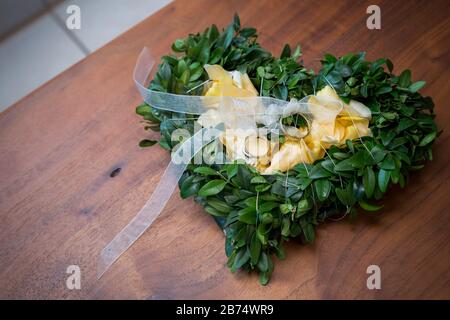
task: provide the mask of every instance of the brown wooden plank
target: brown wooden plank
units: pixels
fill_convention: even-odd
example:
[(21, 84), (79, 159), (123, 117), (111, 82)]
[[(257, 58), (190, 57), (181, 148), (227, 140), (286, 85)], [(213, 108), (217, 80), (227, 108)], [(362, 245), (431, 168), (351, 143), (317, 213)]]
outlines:
[[(423, 170), (413, 175), (406, 190), (393, 188), (386, 198), (382, 213), (361, 217), (354, 223), (343, 221), (320, 226), (316, 245), (307, 247), (291, 242), (287, 247), (287, 260), (276, 262), (275, 273), (268, 287), (259, 286), (256, 275), (230, 274), (225, 265), (223, 235), (214, 222), (193, 200), (183, 200), (175, 193), (165, 211), (131, 249), (127, 251), (100, 281), (96, 280), (96, 259), (101, 249), (138, 211), (152, 192), (169, 160), (168, 153), (158, 147), (142, 150), (136, 144), (145, 134), (133, 109), (141, 100), (131, 78), (134, 63), (141, 48), (148, 45), (156, 56), (168, 53), (172, 40), (203, 29), (213, 23), (225, 27), (235, 11), (240, 13), (242, 24), (258, 28), (262, 46), (279, 53), (284, 43), (302, 43), (305, 64), (317, 69), (320, 57), (326, 52), (341, 54), (351, 51), (367, 50), (369, 58), (387, 56), (393, 60), (397, 70), (410, 67), (414, 78), (428, 81), (424, 93), (434, 97), (439, 127), (444, 129), (450, 120), (448, 104), (450, 99), (449, 82), (450, 5), (449, 1), (378, 1), (382, 14), (382, 29), (370, 31), (365, 26), (367, 1), (217, 1), (196, 0), (174, 2), (37, 90), (0, 115), (0, 298), (130, 298), (149, 299), (172, 298), (378, 298), (450, 298), (449, 132), (445, 130), (434, 147), (435, 160)], [(366, 287), (366, 267), (371, 264), (380, 265), (382, 272), (382, 290), (369, 291)], [(82, 289), (71, 291), (66, 288), (66, 266), (78, 264), (82, 271)], [(123, 169), (114, 179), (108, 175), (117, 166)]]

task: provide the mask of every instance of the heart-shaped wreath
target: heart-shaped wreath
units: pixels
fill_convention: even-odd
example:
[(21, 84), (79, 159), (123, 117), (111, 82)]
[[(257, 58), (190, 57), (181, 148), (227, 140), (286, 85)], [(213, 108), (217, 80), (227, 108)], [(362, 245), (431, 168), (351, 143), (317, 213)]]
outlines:
[[(322, 67), (318, 73), (306, 69), (299, 60), (301, 53), (299, 45), (292, 53), (290, 45), (285, 46), (279, 59), (273, 56), (256, 42), (256, 28), (241, 28), (239, 17), (235, 15), (232, 23), (220, 33), (215, 24), (205, 31), (174, 42), (171, 49), (177, 54), (164, 56), (148, 89), (183, 95), (205, 95), (205, 85), (214, 80), (208, 87), (211, 95), (226, 95), (236, 89), (235, 96), (254, 90), (256, 95), (272, 97), (283, 100), (301, 99), (332, 88), (339, 100), (351, 110), (361, 111), (356, 116), (340, 117), (338, 123), (344, 126), (343, 133), (334, 144), (326, 139), (327, 147), (306, 160), (299, 158), (284, 165), (282, 156), (276, 170), (268, 172), (252, 164), (239, 162), (223, 164), (201, 165), (190, 164), (179, 181), (181, 198), (193, 196), (216, 220), (226, 235), (225, 249), (230, 270), (258, 270), (261, 284), (267, 284), (274, 269), (273, 254), (282, 260), (285, 255), (281, 244), (295, 237), (309, 243), (315, 242), (315, 226), (329, 218), (356, 217), (358, 206), (365, 211), (375, 211), (383, 208), (379, 203), (391, 184), (398, 184), (403, 188), (406, 184), (409, 172), (422, 168), (427, 160), (433, 160), (431, 147), (438, 134), (434, 118), (432, 98), (419, 95), (418, 90), (424, 86), (424, 81), (411, 82), (411, 73), (408, 69), (396, 76), (392, 73), (393, 65), (389, 59), (366, 61), (364, 53), (346, 55), (339, 58), (327, 53), (322, 60)], [(199, 117), (159, 110), (145, 103), (137, 107), (136, 112), (144, 118), (146, 130), (161, 131), (159, 146), (171, 151), (179, 142), (171, 139), (174, 129), (183, 128), (192, 132)], [(239, 84), (227, 91), (214, 76), (221, 78), (220, 70), (235, 70), (226, 75), (234, 80), (237, 71)], [(283, 119), (283, 124), (290, 127), (296, 120), (292, 114)], [(355, 136), (349, 133), (357, 121), (359, 130), (367, 133)], [(146, 139), (140, 142), (141, 147), (150, 146), (158, 142)], [(370, 110), (368, 118), (361, 116), (365, 109)], [(281, 151), (286, 140), (281, 136)], [(345, 129), (345, 120), (351, 125)], [(352, 100), (357, 104), (352, 110)], [(218, 66), (215, 71), (211, 65)]]

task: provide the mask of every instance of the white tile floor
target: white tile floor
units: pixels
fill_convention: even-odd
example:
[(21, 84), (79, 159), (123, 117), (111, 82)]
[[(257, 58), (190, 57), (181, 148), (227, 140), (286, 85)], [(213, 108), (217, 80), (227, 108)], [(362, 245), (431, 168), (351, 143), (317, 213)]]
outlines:
[[(45, 14), (4, 40), (0, 44), (0, 112), (75, 63), (82, 59), (91, 52), (96, 50), (170, 2), (170, 0), (67, 0), (54, 7), (51, 12)], [(64, 30), (67, 17), (66, 8), (73, 3), (81, 8), (81, 30)]]

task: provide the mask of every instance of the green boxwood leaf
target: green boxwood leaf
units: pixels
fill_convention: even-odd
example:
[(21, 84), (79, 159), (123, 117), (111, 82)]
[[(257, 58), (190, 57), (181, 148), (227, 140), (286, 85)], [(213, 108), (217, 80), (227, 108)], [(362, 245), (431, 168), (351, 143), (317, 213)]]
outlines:
[(205, 167), (198, 167), (194, 169), (194, 172), (205, 176), (212, 175), (219, 175), (217, 171), (209, 167), (203, 166)]
[(200, 67), (196, 69), (191, 73), (189, 80), (189, 82), (192, 82), (198, 80), (203, 74), (203, 69)]
[(228, 179), (230, 179), (234, 177), (237, 174), (238, 170), (238, 164), (228, 164), (224, 166), (227, 174)]
[(256, 234), (259, 240), (261, 241), (262, 245), (266, 245), (267, 243), (267, 238), (266, 233), (265, 226), (261, 224), (262, 225), (259, 225), (257, 229)]
[(392, 87), (389, 85), (383, 85), (385, 86), (378, 87), (375, 92), (375, 95), (380, 95), (391, 92), (392, 91)]
[(310, 172), (308, 178), (311, 179), (319, 179), (328, 177), (333, 176), (333, 174), (327, 170), (319, 163), (317, 164), (316, 164)]
[(247, 190), (251, 189), (250, 188), (250, 182), (252, 178), (252, 175), (250, 171), (246, 166), (242, 165), (237, 165), (237, 173), (235, 178), (234, 178), (237, 184), (243, 188)]
[(385, 156), (387, 155), (387, 151), (382, 149), (378, 146), (374, 146), (376, 147), (372, 148), (371, 152), (374, 158), (375, 163), (379, 163), (384, 160)]
[(307, 199), (303, 199), (299, 201), (297, 205), (297, 211), (304, 212), (305, 212), (309, 211), (312, 207), (312, 203)]
[(136, 112), (138, 115), (145, 116), (146, 114), (151, 112), (151, 108), (150, 106), (146, 104), (143, 104), (137, 107), (136, 108)]
[(251, 185), (252, 184), (255, 184), (268, 183), (266, 179), (264, 177), (260, 176), (256, 176), (254, 177), (250, 180)]
[(232, 267), (236, 258), (237, 252), (238, 251), (233, 250), (229, 256), (228, 255), (227, 265), (230, 269)]
[(280, 55), (280, 58), (287, 58), (291, 56), (291, 49), (289, 45), (290, 44), (285, 44), (285, 45)]
[(283, 218), (282, 222), (282, 226), (281, 231), (282, 236), (288, 237), (290, 233), (290, 219), (288, 218)]
[(329, 180), (325, 179), (319, 179), (314, 182), (315, 189), (318, 197), (319, 201), (323, 202), (324, 201), (328, 198), (331, 188), (331, 184)]
[(390, 131), (383, 131), (380, 133), (380, 137), (383, 145), (385, 146), (389, 145), (389, 144), (396, 136), (396, 132), (392, 130), (388, 130)]
[(259, 205), (258, 210), (260, 213), (269, 212), (273, 210), (273, 209), (278, 207), (279, 205), (279, 203), (275, 202), (263, 202), (263, 203)]
[(419, 146), (423, 147), (424, 146), (432, 142), (436, 137), (437, 133), (435, 131), (428, 134), (420, 141)]
[(234, 272), (238, 270), (240, 268), (250, 259), (250, 255), (247, 249), (245, 248), (243, 248), (239, 250), (237, 254), (233, 264), (231, 268), (231, 271)]
[(411, 71), (408, 69), (406, 69), (400, 74), (398, 82), (399, 86), (403, 88), (408, 88), (411, 82)]
[(375, 189), (376, 183), (375, 174), (372, 168), (373, 167), (367, 167), (364, 172), (363, 179), (363, 184), (366, 196), (369, 198), (371, 198)]
[(385, 193), (387, 190), (389, 184), (390, 176), (390, 171), (385, 170), (381, 168), (378, 174), (378, 185), (380, 189), (381, 192)]
[(272, 224), (273, 220), (273, 217), (269, 212), (265, 212), (267, 213), (262, 214), (260, 220), (262, 224)]
[(381, 210), (379, 209), (383, 208), (383, 205), (373, 205), (368, 203), (361, 199), (359, 202), (360, 207), (366, 211), (370, 211), (371, 212)]
[(259, 283), (264, 286), (267, 285), (270, 280), (271, 274), (272, 273), (266, 272), (260, 272), (259, 275)]
[(186, 44), (184, 40), (182, 39), (178, 39), (173, 43), (172, 48), (172, 50), (176, 52), (182, 52), (186, 50)]
[(314, 226), (309, 222), (305, 220), (307, 219), (300, 219), (300, 223), (305, 239), (308, 243), (313, 243), (315, 239), (315, 233)]
[(394, 67), (392, 61), (390, 59), (386, 59), (386, 65), (388, 68), (388, 70), (391, 74), (392, 72)]
[(199, 179), (196, 179), (195, 175), (191, 175), (182, 182), (180, 189), (180, 194), (183, 199), (184, 199), (196, 194), (200, 188), (201, 184), (197, 180)]
[(299, 224), (300, 223), (292, 222), (290, 228), (290, 235), (291, 237), (295, 237), (299, 236), (302, 232), (302, 230)]
[(351, 159), (346, 159), (337, 163), (335, 167), (335, 171), (352, 171), (355, 169), (352, 164)]
[(373, 160), (372, 158), (365, 149), (361, 150), (360, 150), (356, 153), (350, 158), (341, 162), (341, 163), (345, 161), (349, 163), (353, 169), (359, 169), (371, 164)]
[(216, 64), (221, 59), (224, 52), (224, 48), (222, 47), (219, 47), (215, 48), (210, 57), (209, 63), (212, 64)]
[(217, 199), (208, 199), (206, 203), (210, 206), (222, 213), (228, 213), (233, 209), (227, 203), (221, 200)]
[(262, 251), (258, 262), (257, 265), (258, 269), (262, 272), (267, 272), (269, 269), (269, 258), (267, 254), (263, 251)]
[(139, 146), (142, 148), (144, 148), (152, 146), (158, 142), (158, 141), (146, 139), (139, 141)]
[(271, 187), (270, 183), (265, 185), (261, 184), (255, 187), (255, 191), (260, 192), (264, 192), (270, 189)]
[[(209, 58), (210, 54), (210, 49), (208, 44), (206, 42), (202, 47), (199, 54), (198, 59), (202, 64), (204, 64), (208, 63)], [(189, 80), (189, 77), (188, 78)]]
[[(405, 130), (415, 125), (416, 123), (416, 121), (406, 118), (402, 118), (404, 119), (401, 119), (397, 128), (397, 132), (400, 132)], [(390, 131), (388, 132), (392, 132), (394, 131)]]
[(227, 215), (227, 214), (216, 209), (210, 206), (207, 205), (204, 207), (206, 212), (214, 216), (219, 217), (223, 217)]
[(284, 204), (280, 204), (279, 207), (282, 214), (289, 214), (293, 212), (295, 208), (295, 206), (289, 203), (282, 203)]
[(233, 39), (234, 30), (233, 25), (229, 25), (231, 26), (228, 26), (223, 35), (223, 41), (217, 45), (224, 47), (222, 48), (226, 49), (230, 46)]
[(216, 179), (208, 182), (198, 191), (198, 195), (204, 197), (214, 195), (220, 193), (225, 187), (227, 183), (226, 181), (220, 179)]
[(256, 224), (256, 220), (257, 216), (256, 213), (256, 209), (253, 207), (247, 207), (238, 211), (238, 220), (247, 224), (252, 224), (252, 225)]
[(276, 255), (278, 259), (283, 260), (286, 258), (286, 254), (281, 244), (281, 242), (279, 245), (274, 247)]
[(379, 167), (385, 170), (393, 170), (396, 168), (395, 165), (395, 161), (392, 155), (390, 154), (389, 153), (381, 163)]
[(241, 36), (246, 37), (250, 37), (256, 34), (257, 30), (254, 28), (253, 28), (247, 27), (249, 28), (244, 28), (239, 32)]
[(331, 155), (335, 158), (339, 160), (343, 160), (348, 158), (351, 156), (347, 153), (339, 152), (335, 152)]
[(258, 263), (261, 251), (261, 243), (256, 235), (256, 231), (251, 238), (250, 249), (251, 263), (252, 265), (256, 265)]
[(426, 82), (424, 81), (418, 81), (414, 83), (409, 86), (409, 91), (413, 93), (417, 92), (419, 90), (424, 86), (425, 86)]
[(395, 184), (397, 184), (399, 182), (400, 176), (400, 172), (397, 168), (396, 170), (391, 171), (391, 181)]
[(245, 208), (246, 207), (250, 207), (255, 208), (256, 211), (256, 207), (257, 197), (253, 196), (251, 197), (249, 197), (242, 201), (242, 202)]
[(188, 67), (185, 60), (183, 59), (182, 59), (178, 61), (177, 68), (177, 73), (179, 76), (183, 74), (188, 68)]
[(154, 131), (159, 131), (159, 123), (161, 122), (160, 119), (159, 120), (151, 110), (149, 113), (145, 113), (145, 114), (143, 117), (145, 118), (143, 119), (154, 123), (156, 124), (154, 125), (158, 127), (158, 129)]
[(355, 203), (355, 199), (353, 195), (353, 185), (352, 183), (348, 183), (345, 189), (339, 188), (335, 188), (335, 192), (338, 198), (341, 202), (342, 203), (347, 206), (351, 206)]

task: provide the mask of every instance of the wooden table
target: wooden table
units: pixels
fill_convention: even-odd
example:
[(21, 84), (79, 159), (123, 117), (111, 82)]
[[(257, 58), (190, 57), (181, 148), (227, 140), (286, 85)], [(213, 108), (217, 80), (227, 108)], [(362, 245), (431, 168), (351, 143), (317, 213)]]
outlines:
[[(143, 46), (149, 46), (157, 56), (168, 53), (173, 40), (203, 29), (213, 23), (223, 27), (230, 21), (234, 12), (239, 12), (243, 25), (257, 27), (262, 46), (278, 54), (285, 43), (302, 43), (305, 64), (317, 70), (319, 58), (327, 51), (339, 55), (352, 51), (368, 50), (368, 58), (389, 57), (394, 61), (396, 70), (412, 67), (414, 80), (423, 79), (428, 83), (423, 93), (434, 97), (439, 128), (446, 128), (449, 121), (450, 1), (377, 1), (382, 15), (381, 30), (368, 30), (366, 8), (374, 1), (175, 1), (0, 114), (0, 298), (59, 298), (63, 299), (110, 298), (162, 299), (193, 298), (279, 298), (283, 299), (348, 298), (378, 299), (393, 298), (450, 298), (449, 130), (445, 130), (434, 146), (435, 159), (423, 170), (413, 175), (406, 189), (391, 188), (381, 213), (363, 215), (355, 222), (343, 221), (320, 226), (315, 246), (287, 245), (287, 260), (277, 262), (272, 281), (265, 287), (258, 285), (257, 276), (244, 273), (231, 274), (225, 266), (224, 237), (214, 221), (192, 199), (182, 200), (176, 191), (164, 212), (130, 250), (125, 253), (101, 280), (96, 279), (96, 266), (98, 253), (138, 211), (150, 196), (169, 160), (169, 154), (160, 148), (140, 149), (136, 143), (146, 135), (133, 108), (142, 101), (131, 78), (136, 59)], [(368, 290), (366, 269), (371, 263), (381, 267), (382, 290)], [(66, 267), (79, 264), (81, 271), (81, 290), (66, 289)], [(112, 178), (109, 173), (120, 167), (120, 173)]]

